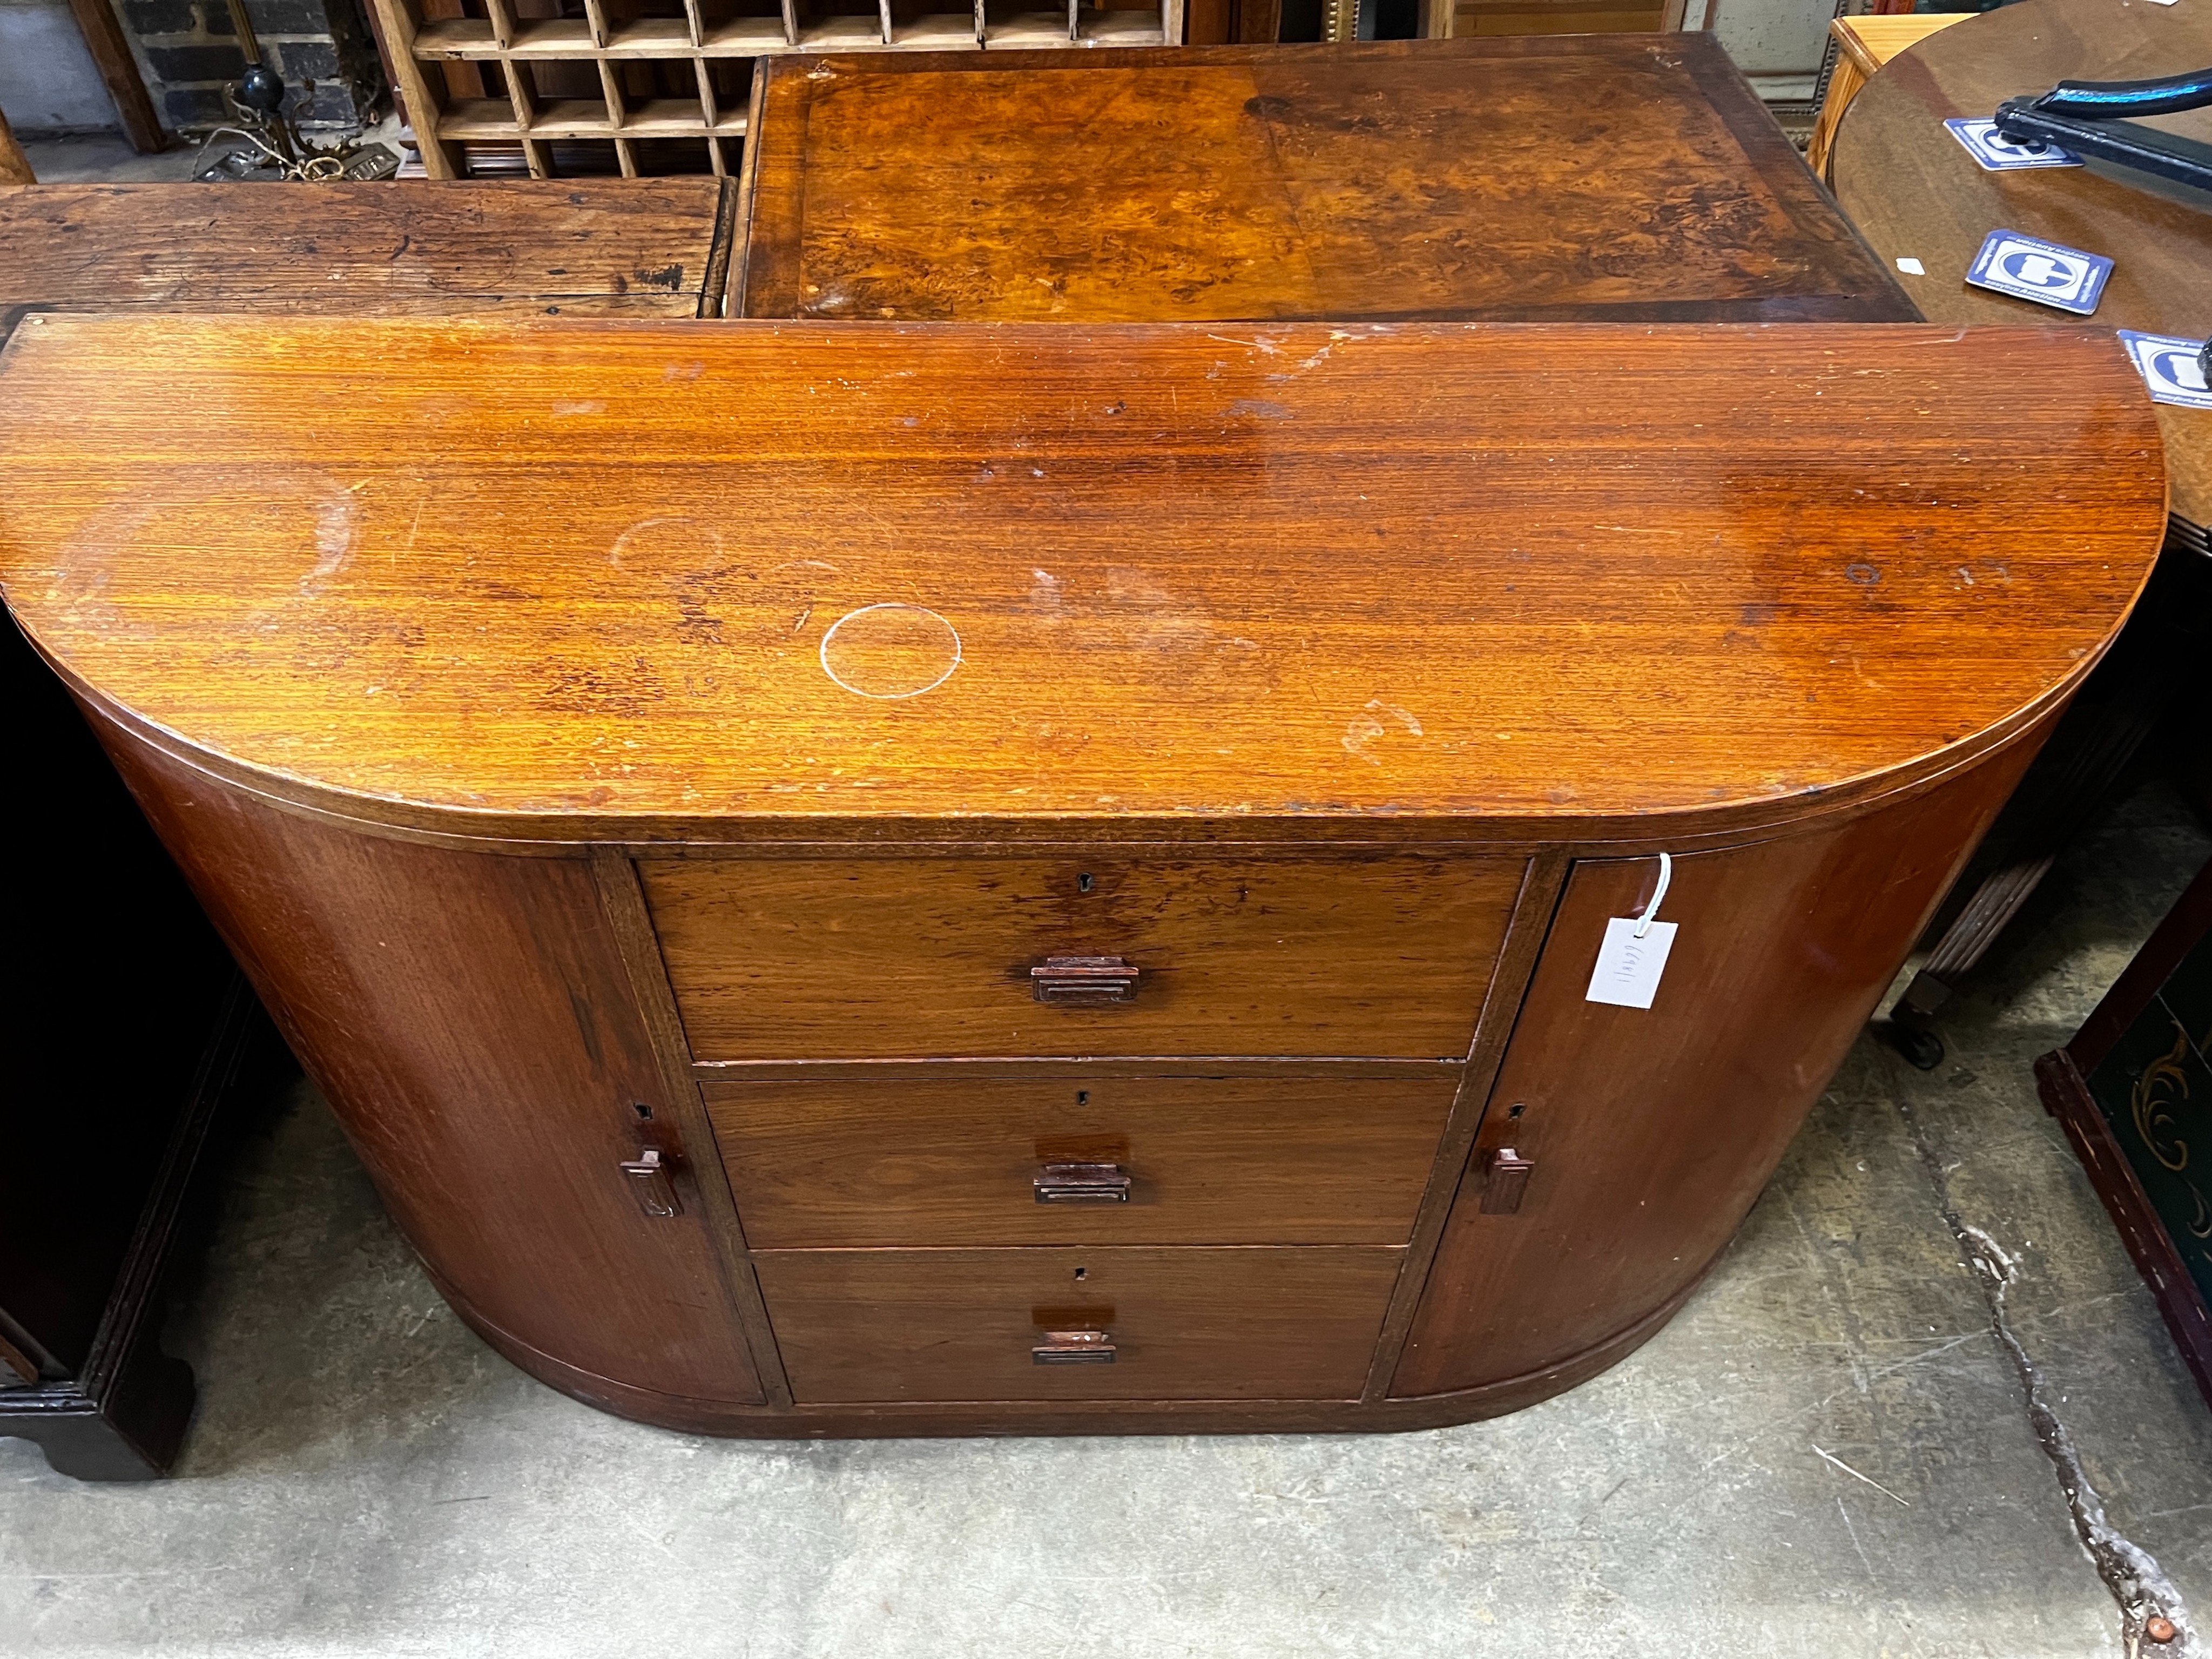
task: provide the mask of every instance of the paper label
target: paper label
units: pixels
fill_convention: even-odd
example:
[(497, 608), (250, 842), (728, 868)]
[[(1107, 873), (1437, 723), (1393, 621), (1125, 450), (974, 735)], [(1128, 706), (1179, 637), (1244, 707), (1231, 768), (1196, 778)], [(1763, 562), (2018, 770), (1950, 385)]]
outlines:
[(2119, 329), (2117, 335), (2143, 379), (2154, 401), (2197, 409), (2212, 409), (2212, 387), (2208, 387), (2198, 361), (2203, 341)]
[(1949, 118), (1943, 125), (1986, 171), (2002, 171), (2043, 167), (2071, 167), (2083, 165), (2071, 152), (2038, 138), (2018, 144), (2002, 137), (1994, 119)]
[(1586, 994), (1587, 1001), (1648, 1010), (1652, 1005), (1679, 924), (1654, 921), (1640, 939), (1636, 936), (1637, 918), (1618, 917), (1609, 920)]
[(1990, 234), (1966, 276), (1967, 283), (2079, 315), (2094, 314), (2113, 264), (2111, 258), (2007, 230)]

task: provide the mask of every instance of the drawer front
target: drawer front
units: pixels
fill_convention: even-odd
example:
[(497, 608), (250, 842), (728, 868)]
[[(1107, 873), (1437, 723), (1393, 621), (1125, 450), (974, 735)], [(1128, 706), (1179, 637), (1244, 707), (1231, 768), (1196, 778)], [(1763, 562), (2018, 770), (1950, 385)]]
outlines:
[[(693, 1054), (700, 1060), (979, 1055), (1331, 1055), (1458, 1059), (1464, 1055), (1522, 877), (1522, 860), (1419, 856), (1324, 860), (1113, 860), (1066, 858), (825, 860), (643, 860), (640, 869)], [(1135, 975), (1120, 981), (1081, 960), (1121, 962)]]
[(1403, 1243), (1409, 1235), (1458, 1082), (1458, 1066), (1437, 1066), (1431, 1075), (1401, 1079), (1149, 1077), (1095, 1072), (818, 1082), (776, 1080), (705, 1085), (708, 1110), (735, 1188), (747, 1238), (757, 1249), (1085, 1243), (1134, 1244)]
[(1115, 1248), (761, 1252), (756, 1259), (773, 1327), (797, 1402), (1356, 1398), (1361, 1390), (1403, 1251), (1389, 1247), (1315, 1246), (1236, 1249)]

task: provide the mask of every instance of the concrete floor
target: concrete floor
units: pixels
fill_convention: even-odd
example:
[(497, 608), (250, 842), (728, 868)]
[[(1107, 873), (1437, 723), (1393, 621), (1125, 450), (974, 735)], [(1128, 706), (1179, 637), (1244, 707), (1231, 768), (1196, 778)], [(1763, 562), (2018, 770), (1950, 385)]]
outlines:
[(392, 1229), (318, 1097), (303, 1086), (236, 1158), (210, 1273), (171, 1327), (205, 1393), (178, 1480), (144, 1487), (88, 1487), (54, 1475), (27, 1443), (0, 1441), (0, 1652), (9, 1656), (2088, 1656), (2126, 1653), (2118, 1607), (2091, 1565), (1937, 1190), (2020, 1262), (2009, 1315), (2118, 1530), (2155, 1555), (2182, 1595), (2212, 1607), (2212, 1424), (2096, 1200), (2030, 1085), (2030, 1060), (2067, 1036), (2212, 846), (2172, 793), (2143, 787), (2064, 861), (1948, 1024), (1953, 1057), (1930, 1075), (1863, 1041), (1817, 1109), (1730, 1254), (1671, 1328), (1615, 1370), (1559, 1399), (1491, 1424), (1403, 1436), (778, 1443), (712, 1442), (632, 1425), (569, 1401), (507, 1366), (446, 1311)]

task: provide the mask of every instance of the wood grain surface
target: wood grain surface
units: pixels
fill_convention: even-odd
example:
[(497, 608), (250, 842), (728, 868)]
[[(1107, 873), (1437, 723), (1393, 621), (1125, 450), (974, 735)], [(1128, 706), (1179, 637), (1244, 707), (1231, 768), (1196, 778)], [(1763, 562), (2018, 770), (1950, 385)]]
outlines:
[(300, 192), (229, 185), (99, 184), (0, 189), (0, 309), (32, 303), (66, 310), (155, 309), (174, 313), (240, 312), (306, 314), (574, 313), (684, 318), (717, 315), (729, 250), (735, 190), (721, 179), (672, 178), (627, 180), (334, 183)]
[[(702, 1217), (699, 1182), (720, 1178), (712, 1147), (684, 1144), (586, 860), (483, 856), (356, 835), (225, 789), (95, 720), (95, 729), (297, 1054), (322, 1090), (403, 1231), (444, 1287), (501, 1331), (606, 1382), (725, 1404), (758, 1404), (763, 1396), (715, 1243)], [(667, 1218), (643, 1215), (619, 1166), (649, 1146), (674, 1166), (685, 1213)]]
[(748, 259), (732, 315), (1070, 321), (1430, 318), (1620, 320), (1911, 319), (1911, 307), (1816, 185), (1779, 129), (1710, 35), (1677, 33), (1025, 54), (1016, 67), (984, 54), (767, 59), (761, 124), (746, 160), (754, 179)]
[[(1734, 1233), (1972, 847), (2014, 785), (2035, 746), (2031, 741), (1940, 789), (1892, 803), (1848, 826), (1676, 860), (1662, 912), (1681, 921), (1651, 1009), (1628, 1009), (1586, 1000), (1592, 963), (1609, 917), (1635, 914), (1652, 892), (1652, 860), (1577, 860), (1516, 1026), (1390, 1392), (1395, 1396), (1433, 1395), (1495, 1383), (1565, 1362), (1621, 1331), (1625, 1310), (1646, 1309), (1685, 1292)], [(1488, 1152), (1509, 1145), (1535, 1164), (1516, 1213), (1482, 1212)]]
[[(643, 860), (639, 867), (693, 1054), (699, 1061), (994, 1055), (1354, 1054), (1456, 1060), (1465, 1056), (1522, 876), (1522, 860), (1434, 858), (1134, 860), (1109, 853), (1027, 860)], [(1030, 970), (1054, 956), (1118, 955), (1139, 970), (1133, 1000), (1124, 1004), (1054, 1006), (1035, 1000)]]
[[(715, 1081), (702, 1086), (751, 1243), (760, 1249), (1062, 1244), (1406, 1243), (1458, 1080), (1456, 1067), (1425, 1078), (1145, 1075), (1098, 1067), (1077, 1075), (999, 1068), (908, 1079)], [(1125, 1203), (1037, 1203), (1032, 1182), (1044, 1163), (1054, 1160), (1118, 1163), (1132, 1179)]]
[(1818, 175), (1826, 179), (1836, 132), (1842, 117), (1867, 81), (1889, 60), (1935, 33), (1964, 20), (1965, 14), (1898, 14), (1834, 17), (1828, 28), (1835, 46), (1833, 66), (1806, 151), (1807, 164)]
[(1269, 329), (344, 321), (32, 316), (0, 359), (0, 582), (48, 659), (138, 730), (257, 788), (367, 820), (527, 838), (822, 837), (957, 823), (957, 840), (1089, 822), (1124, 834), (1462, 833), (1643, 836), (1791, 821), (1960, 765), (2063, 697), (2106, 645), (2149, 568), (2163, 522), (2163, 478), (2151, 405), (2109, 333), (2091, 328), (1283, 326)]
[[(2065, 313), (1965, 285), (1965, 273), (1990, 231), (2010, 228), (2115, 259), (2094, 319), (2099, 325), (2201, 339), (2212, 331), (2212, 196), (2103, 166), (1986, 173), (1942, 126), (1951, 117), (1989, 118), (2003, 99), (2047, 91), (2061, 78), (2109, 81), (2167, 76), (2212, 64), (2212, 16), (2204, 9), (2118, 0), (2042, 0), (1969, 18), (1911, 48), (1871, 80), (1841, 121), (1831, 165), (1838, 199), (1886, 262), (1917, 258), (1926, 273), (1898, 279), (1929, 319), (1966, 325), (2028, 325), (2065, 320)], [(2212, 523), (2212, 412), (2159, 405), (2177, 514), (2203, 534)], [(2145, 124), (2212, 143), (2212, 108), (2145, 118)]]
[[(1335, 1399), (1357, 1396), (1402, 1251), (1378, 1247), (1165, 1248), (1128, 1246), (1073, 1249), (769, 1251), (756, 1258), (796, 1402)], [(1045, 1329), (1108, 1329), (1120, 1351), (1113, 1364), (1036, 1365), (1030, 1352)]]

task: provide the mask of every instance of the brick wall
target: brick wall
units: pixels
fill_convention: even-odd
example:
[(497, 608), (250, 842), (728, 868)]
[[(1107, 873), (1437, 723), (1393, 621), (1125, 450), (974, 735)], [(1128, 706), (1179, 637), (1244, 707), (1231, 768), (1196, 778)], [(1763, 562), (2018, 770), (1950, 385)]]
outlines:
[[(280, 73), (292, 95), (286, 106), (305, 127), (322, 129), (364, 125), (380, 107), (385, 80), (360, 0), (246, 0), (246, 12), (268, 65)], [(226, 0), (117, 0), (164, 125), (179, 131), (203, 131), (226, 120), (222, 86), (236, 81), (246, 65), (237, 45)], [(312, 99), (303, 105), (298, 98), (302, 81), (313, 82)]]

